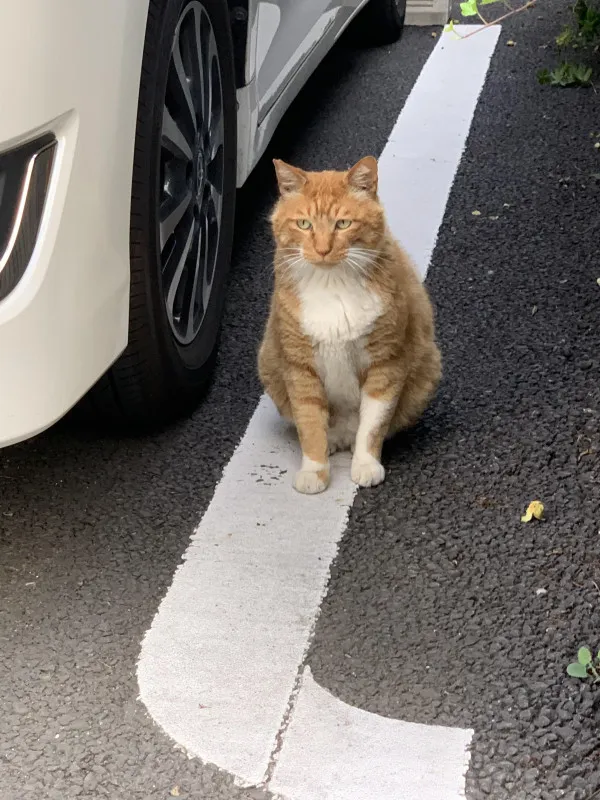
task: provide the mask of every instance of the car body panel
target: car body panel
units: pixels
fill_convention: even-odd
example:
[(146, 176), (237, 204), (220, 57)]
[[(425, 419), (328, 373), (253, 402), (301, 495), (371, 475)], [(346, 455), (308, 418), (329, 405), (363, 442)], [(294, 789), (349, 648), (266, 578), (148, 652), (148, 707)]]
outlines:
[[(238, 187), (243, 184), (266, 148), (282, 117), (310, 76), (357, 13), (367, 4), (368, 0), (310, 0), (315, 14), (310, 26), (301, 20), (297, 10), (300, 6), (305, 14), (306, 4), (294, 0), (251, 1), (247, 74), (251, 79), (247, 85), (238, 91)], [(285, 80), (276, 78), (276, 64), (285, 73)], [(294, 24), (286, 24), (285, 14), (291, 14), (290, 18)]]
[(0, 444), (10, 444), (46, 428), (65, 413), (87, 391), (126, 346), (128, 330), (129, 259), (129, 219), (133, 151), (140, 72), (149, 0), (76, 0), (25, 0), (0, 5), (0, 150), (6, 150), (44, 131), (53, 131), (59, 143), (38, 241), (27, 269), (17, 288), (0, 303)]

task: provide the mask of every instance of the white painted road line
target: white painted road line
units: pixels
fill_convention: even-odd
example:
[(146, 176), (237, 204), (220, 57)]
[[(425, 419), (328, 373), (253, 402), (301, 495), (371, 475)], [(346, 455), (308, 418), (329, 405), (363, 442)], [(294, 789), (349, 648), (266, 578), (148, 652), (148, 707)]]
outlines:
[[(463, 796), (471, 731), (405, 723), (351, 708), (317, 686), (304, 662), (327, 582), (328, 576), (356, 489), (349, 476), (349, 458), (344, 454), (334, 457), (332, 486), (319, 497), (297, 495), (290, 484), (300, 456), (295, 436), (282, 423), (269, 399), (263, 397), (221, 480), (142, 645), (138, 669), (140, 697), (157, 723), (191, 754), (232, 773), (242, 785), (266, 787), (288, 800), (455, 800)], [(380, 159), (381, 191), (393, 232), (406, 244), (424, 277), (452, 183), (500, 29), (491, 28), (463, 42), (443, 34), (420, 75)]]
[(279, 795), (297, 800), (412, 800), (454, 800), (458, 797), (457, 788), (463, 784), (468, 761), (467, 751), (472, 731), (404, 722), (369, 713), (345, 704), (318, 685), (307, 666), (304, 671), (300, 693), (294, 709), (293, 721), (287, 733), (269, 789)]
[[(420, 273), (424, 277), (431, 259), (452, 185), (466, 142), (475, 108), (500, 31), (500, 26), (493, 26), (464, 41), (458, 40), (450, 33), (442, 35), (421, 73), (393, 129), (379, 161), (380, 183), (380, 197), (386, 209), (390, 228), (412, 257)], [(460, 35), (472, 30), (473, 26), (455, 26)]]
[(264, 780), (326, 586), (329, 567), (346, 524), (348, 511), (354, 496), (354, 486), (349, 480), (349, 458), (343, 470), (336, 470), (324, 504), (293, 491), (291, 483), (299, 458), (297, 439), (280, 419), (271, 401), (264, 396), (253, 416), (243, 439), (227, 467), (172, 584), (143, 643), (138, 672), (141, 697), (156, 721), (191, 753), (230, 772), (251, 786)]

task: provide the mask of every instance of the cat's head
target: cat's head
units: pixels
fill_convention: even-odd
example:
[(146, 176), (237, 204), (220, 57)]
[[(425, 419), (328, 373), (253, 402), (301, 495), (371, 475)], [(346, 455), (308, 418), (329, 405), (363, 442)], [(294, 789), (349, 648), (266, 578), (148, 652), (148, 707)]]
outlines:
[(274, 235), (279, 246), (283, 262), (291, 264), (301, 262), (324, 270), (343, 263), (359, 272), (366, 272), (380, 244), (385, 232), (384, 212), (377, 198), (377, 161), (368, 155), (347, 171), (307, 172), (278, 160), (274, 160), (280, 195), (271, 218)]

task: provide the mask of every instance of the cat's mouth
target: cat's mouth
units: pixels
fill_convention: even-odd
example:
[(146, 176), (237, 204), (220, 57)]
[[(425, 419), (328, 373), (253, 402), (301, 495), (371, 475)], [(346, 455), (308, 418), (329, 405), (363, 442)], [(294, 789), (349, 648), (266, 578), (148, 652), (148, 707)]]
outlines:
[(345, 272), (348, 276), (367, 277), (371, 270), (374, 262), (374, 253), (365, 249), (351, 248), (345, 254), (329, 253), (323, 256), (305, 253), (292, 259), (291, 267), (295, 273), (306, 274), (306, 269), (321, 272)]
[(325, 256), (323, 257), (315, 257), (308, 259), (312, 266), (323, 268), (328, 268), (341, 266), (345, 263), (345, 259), (341, 259), (331, 256)]

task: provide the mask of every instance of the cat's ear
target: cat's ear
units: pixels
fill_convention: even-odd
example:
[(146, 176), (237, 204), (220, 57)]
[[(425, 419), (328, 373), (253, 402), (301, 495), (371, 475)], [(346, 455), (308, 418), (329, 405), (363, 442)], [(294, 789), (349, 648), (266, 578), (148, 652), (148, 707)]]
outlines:
[(377, 191), (378, 177), (377, 162), (375, 158), (371, 156), (366, 156), (359, 161), (348, 171), (347, 176), (349, 185), (354, 189), (376, 195)]
[(301, 169), (292, 166), (278, 159), (274, 159), (273, 162), (275, 169), (279, 188), (281, 195), (285, 195), (301, 191), (307, 179), (306, 175)]

